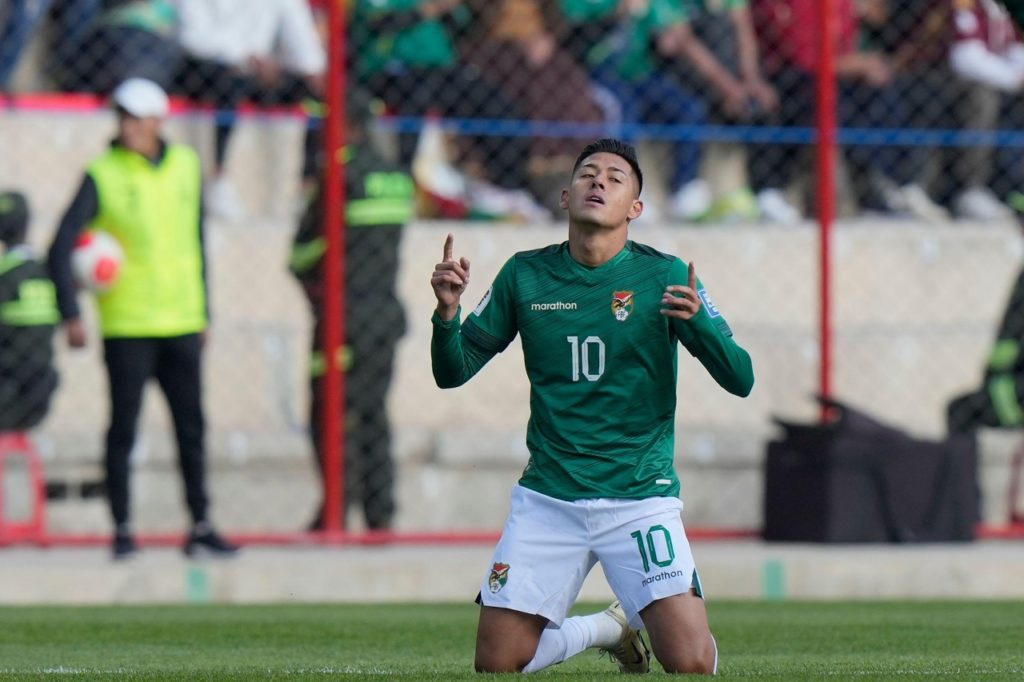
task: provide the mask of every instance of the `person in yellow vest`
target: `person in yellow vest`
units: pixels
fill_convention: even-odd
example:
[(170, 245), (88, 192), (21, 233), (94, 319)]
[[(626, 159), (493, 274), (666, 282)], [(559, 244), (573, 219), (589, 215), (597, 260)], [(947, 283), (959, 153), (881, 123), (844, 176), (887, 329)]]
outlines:
[(186, 554), (231, 555), (238, 549), (218, 534), (209, 523), (205, 476), (204, 419), (201, 401), (200, 366), (208, 319), (206, 278), (201, 203), (201, 170), (197, 154), (187, 146), (165, 142), (161, 135), (161, 124), (168, 111), (168, 96), (154, 81), (132, 77), (115, 88), (112, 97), (118, 120), (118, 135), (107, 151), (89, 165), (77, 194), (64, 215), (49, 251), (49, 265), (68, 342), (74, 349), (85, 346), (88, 337), (79, 312), (70, 258), (79, 233), (88, 227), (109, 232), (119, 241), (125, 254), (120, 276), (108, 291), (96, 295), (110, 390), (110, 421), (106, 439), (106, 486), (115, 527), (112, 545), (114, 559), (126, 558), (137, 552), (129, 514), (129, 456), (134, 443), (144, 387), (154, 377), (165, 395), (173, 419), (186, 500), (194, 524), (184, 546)]

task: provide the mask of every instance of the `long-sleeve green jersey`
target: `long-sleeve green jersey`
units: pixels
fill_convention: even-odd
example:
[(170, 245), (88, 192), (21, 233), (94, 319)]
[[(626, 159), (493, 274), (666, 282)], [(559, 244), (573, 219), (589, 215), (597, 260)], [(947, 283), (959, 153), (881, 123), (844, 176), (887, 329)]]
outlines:
[(590, 269), (571, 258), (568, 242), (518, 254), (508, 260), (475, 310), (460, 324), (458, 316), (446, 323), (435, 312), (432, 354), (435, 381), (443, 388), (461, 385), (520, 334), (531, 391), (527, 444), (531, 456), (519, 484), (548, 496), (566, 500), (597, 498), (637, 499), (656, 496), (678, 496), (680, 487), (673, 465), (678, 342), (683, 344), (727, 391), (745, 397), (754, 385), (750, 355), (733, 340), (731, 329), (698, 282), (702, 308), (691, 320), (683, 321), (661, 315), (661, 299), (668, 285), (686, 285), (689, 267), (678, 258), (630, 241), (620, 253), (603, 265)]

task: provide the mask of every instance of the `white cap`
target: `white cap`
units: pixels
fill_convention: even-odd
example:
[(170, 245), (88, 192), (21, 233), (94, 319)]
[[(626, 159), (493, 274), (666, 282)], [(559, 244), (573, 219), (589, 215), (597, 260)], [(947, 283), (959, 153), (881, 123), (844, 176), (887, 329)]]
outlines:
[(163, 118), (167, 115), (169, 107), (168, 96), (159, 85), (149, 79), (134, 77), (124, 81), (113, 91), (112, 98), (113, 102), (133, 116), (140, 118), (153, 117)]

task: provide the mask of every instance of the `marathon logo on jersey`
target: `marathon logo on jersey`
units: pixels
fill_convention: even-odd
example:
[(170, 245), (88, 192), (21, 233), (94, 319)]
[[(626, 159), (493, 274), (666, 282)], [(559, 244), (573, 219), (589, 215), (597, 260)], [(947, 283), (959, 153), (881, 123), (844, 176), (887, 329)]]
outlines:
[(634, 291), (617, 291), (613, 293), (613, 297), (611, 305), (611, 309), (617, 321), (625, 321), (629, 316), (633, 309), (634, 303)]
[(531, 311), (552, 311), (575, 310), (579, 309), (577, 303), (573, 302), (555, 301), (557, 302), (545, 303), (534, 303), (530, 306)]
[(705, 288), (700, 288), (697, 292), (702, 302), (710, 317), (715, 318), (720, 317), (720, 312), (710, 298)]
[(502, 589), (507, 583), (510, 565), (502, 563), (494, 563), (488, 581), (488, 585), (491, 592), (496, 593)]

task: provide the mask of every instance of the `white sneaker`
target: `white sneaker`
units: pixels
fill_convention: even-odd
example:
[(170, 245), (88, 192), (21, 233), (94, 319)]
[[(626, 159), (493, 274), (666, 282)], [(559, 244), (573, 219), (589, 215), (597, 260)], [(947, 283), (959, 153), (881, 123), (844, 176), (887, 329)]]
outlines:
[(1005, 220), (1013, 217), (1013, 211), (1007, 206), (997, 199), (990, 189), (983, 187), (971, 187), (958, 195), (954, 202), (954, 207), (957, 217), (976, 220)]
[(906, 211), (916, 217), (931, 221), (945, 221), (950, 219), (948, 211), (931, 199), (923, 187), (915, 183), (910, 183), (898, 189), (901, 202)]
[(757, 195), (757, 203), (763, 217), (770, 222), (783, 223), (795, 223), (803, 220), (800, 211), (791, 204), (779, 189), (768, 188), (760, 191)]
[(619, 601), (615, 601), (603, 612), (622, 626), (622, 639), (613, 647), (603, 649), (618, 665), (620, 672), (640, 674), (649, 672), (651, 654), (639, 631), (629, 627), (627, 619)]
[(535, 201), (527, 191), (518, 189), (505, 189), (479, 179), (469, 178), (467, 182), (467, 198), (472, 213), (487, 216), (491, 219), (532, 222), (550, 222), (553, 218), (549, 211)]
[(670, 209), (674, 217), (693, 222), (699, 221), (707, 215), (711, 207), (712, 201), (711, 191), (707, 182), (699, 178), (690, 181), (677, 190), (673, 195), (670, 202)]
[(921, 186), (915, 183), (911, 183), (898, 187), (893, 182), (886, 179), (879, 183), (882, 197), (888, 210), (926, 220), (933, 221), (948, 220), (949, 216), (948, 212), (932, 200)]
[(233, 184), (225, 176), (219, 176), (209, 180), (204, 190), (206, 209), (213, 215), (222, 219), (231, 220), (242, 217), (243, 211), (240, 198)]

